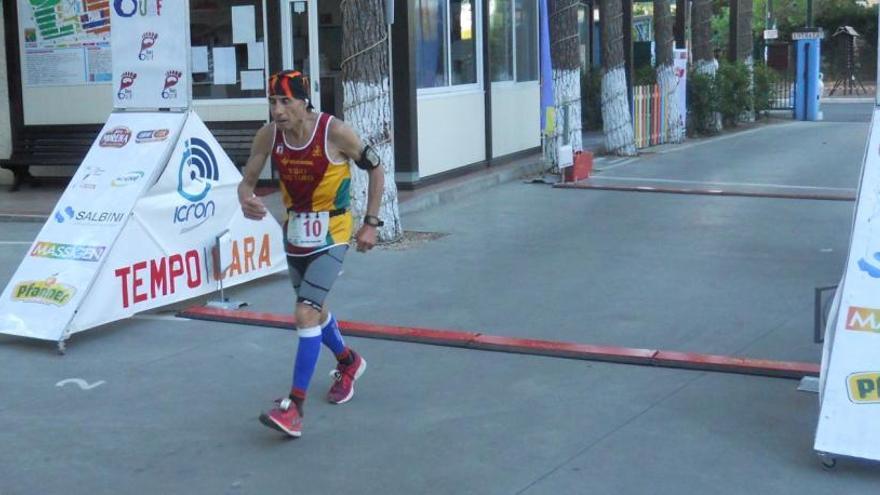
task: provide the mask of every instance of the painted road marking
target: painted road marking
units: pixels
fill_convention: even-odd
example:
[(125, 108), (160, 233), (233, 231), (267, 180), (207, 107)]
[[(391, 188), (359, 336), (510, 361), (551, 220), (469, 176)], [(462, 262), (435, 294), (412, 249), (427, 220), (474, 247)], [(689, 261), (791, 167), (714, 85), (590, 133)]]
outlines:
[(101, 380), (91, 384), (84, 380), (79, 378), (70, 378), (60, 381), (54, 385), (57, 387), (63, 387), (68, 384), (71, 383), (79, 386), (81, 390), (90, 390), (94, 388), (98, 387), (106, 383), (105, 381)]

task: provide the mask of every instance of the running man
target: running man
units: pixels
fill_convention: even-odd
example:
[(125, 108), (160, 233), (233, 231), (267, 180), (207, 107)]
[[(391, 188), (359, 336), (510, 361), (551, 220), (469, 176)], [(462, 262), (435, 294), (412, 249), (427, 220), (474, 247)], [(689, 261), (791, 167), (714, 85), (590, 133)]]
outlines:
[(263, 126), (256, 134), (237, 193), (245, 218), (260, 220), (267, 214), (266, 205), (253, 193), (261, 171), (269, 156), (280, 176), (280, 190), (289, 215), (284, 225), (285, 243), (289, 273), (296, 295), (295, 316), (299, 341), (294, 364), (292, 386), (288, 396), (276, 401), (275, 407), (259, 416), (261, 423), (293, 437), (301, 437), (303, 408), (310, 381), (315, 370), (322, 343), (335, 355), (338, 365), (330, 374), (334, 379), (327, 396), (329, 402), (339, 404), (349, 401), (354, 394), (354, 383), (366, 369), (366, 361), (343, 342), (336, 320), (323, 302), (341, 270), (353, 228), (353, 220), (350, 211), (350, 179), (349, 160), (368, 172), (369, 180), (366, 215), (355, 237), (358, 252), (367, 252), (377, 243), (377, 228), (384, 224), (377, 216), (384, 185), (384, 175), (377, 155), (348, 125), (328, 114), (314, 111), (309, 99), (308, 82), (299, 71), (283, 71), (269, 77), (269, 105), (273, 122)]

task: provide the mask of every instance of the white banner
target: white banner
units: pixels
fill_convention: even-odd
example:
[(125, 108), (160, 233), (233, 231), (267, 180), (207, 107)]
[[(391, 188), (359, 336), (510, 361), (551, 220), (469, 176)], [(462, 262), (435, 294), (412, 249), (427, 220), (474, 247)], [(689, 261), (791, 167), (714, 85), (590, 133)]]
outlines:
[(868, 144), (864, 159), (848, 259), (842, 283), (838, 288), (839, 305), (833, 329), (826, 334), (825, 349), (827, 368), (823, 370), (823, 382), (820, 414), (814, 448), (819, 452), (876, 460), (880, 460), (880, 430), (875, 426), (880, 410), (880, 293), (880, 180), (880, 110), (875, 108)]
[(189, 2), (182, 0), (126, 0), (111, 2), (112, 29), (111, 36), (114, 94), (114, 108), (139, 109), (174, 108), (188, 108), (191, 88), (189, 61)]
[(128, 219), (135, 202), (149, 187), (165, 165), (185, 118), (185, 114), (155, 113), (110, 114), (111, 115), (57, 204), (52, 215), (43, 227), (0, 297), (0, 333), (4, 333), (48, 340), (59, 340), (75, 311), (87, 294), (94, 278)]
[(675, 91), (678, 107), (681, 128), (686, 128), (687, 101), (686, 100), (688, 49), (674, 49), (673, 64), (673, 68), (677, 83)]
[[(110, 253), (91, 291), (70, 326), (71, 333), (130, 316), (139, 312), (215, 292), (222, 277), (224, 288), (287, 269), (280, 226), (271, 216), (259, 221), (246, 220), (242, 215), (237, 197), (237, 188), (242, 176), (196, 114), (191, 112), (162, 176), (133, 209), (133, 217)], [(215, 251), (215, 237), (228, 228), (231, 242), (222, 246), (224, 258), (231, 258), (231, 266), (221, 274), (218, 267), (221, 254)]]

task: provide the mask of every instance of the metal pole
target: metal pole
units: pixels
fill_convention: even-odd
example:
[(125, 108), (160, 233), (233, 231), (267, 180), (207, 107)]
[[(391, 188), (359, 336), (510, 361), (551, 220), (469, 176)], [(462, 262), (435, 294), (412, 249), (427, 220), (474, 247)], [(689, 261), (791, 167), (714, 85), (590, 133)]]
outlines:
[(806, 24), (806, 27), (813, 27), (813, 0), (807, 0)]

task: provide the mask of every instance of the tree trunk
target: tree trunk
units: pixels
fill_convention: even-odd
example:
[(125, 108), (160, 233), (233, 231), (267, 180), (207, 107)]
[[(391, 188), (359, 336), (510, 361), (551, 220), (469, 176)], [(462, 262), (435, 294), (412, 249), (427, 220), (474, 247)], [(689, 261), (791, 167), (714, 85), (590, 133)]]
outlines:
[(656, 48), (656, 70), (657, 82), (660, 88), (660, 92), (663, 98), (665, 114), (663, 118), (666, 124), (666, 142), (681, 143), (684, 138), (684, 122), (681, 122), (676, 91), (678, 80), (675, 76), (673, 65), (674, 48), (673, 27), (673, 20), (670, 7), (670, 0), (653, 0), (655, 42)]
[[(383, 242), (396, 240), (403, 234), (398, 207), (392, 134), (392, 110), (390, 92), (390, 76), (388, 27), (385, 23), (385, 0), (341, 0), (343, 41), (342, 56), (344, 119), (360, 136), (364, 143), (373, 147), (380, 157), (385, 176), (385, 188), (382, 196), (379, 216), (386, 224), (378, 230), (379, 240)], [(351, 207), (357, 226), (360, 222), (366, 210), (368, 180), (366, 172), (351, 164), (352, 174), (351, 190), (352, 200)]]
[(549, 139), (548, 154), (553, 164), (558, 166), (560, 158), (556, 156), (559, 146), (571, 145), (573, 152), (582, 150), (581, 100), (580, 79), (580, 65), (578, 51), (578, 25), (577, 14), (578, 0), (550, 0), (548, 4), (555, 107), (556, 111), (556, 121), (554, 133)]
[(603, 124), (607, 151), (614, 154), (628, 156), (636, 154), (632, 121), (628, 100), (628, 90), (624, 64), (623, 27), (622, 5), (621, 0), (599, 0), (600, 12), (603, 73), (602, 86), (602, 106)]
[[(714, 78), (717, 72), (718, 63), (714, 56), (711, 41), (712, 0), (693, 0), (692, 13), (692, 32), (693, 48), (694, 70), (699, 73), (705, 74)], [(713, 129), (717, 132), (722, 128), (720, 113), (715, 113), (712, 122), (707, 123), (706, 127)]]
[[(735, 28), (734, 39), (730, 40), (732, 44), (732, 52), (734, 60), (744, 63), (747, 67), (749, 71), (749, 86), (750, 92), (753, 92), (753, 36), (752, 31), (753, 17), (753, 9), (752, 0), (731, 0), (731, 22), (735, 14)], [(749, 108), (740, 116), (740, 120), (749, 121), (754, 121), (755, 117), (753, 108)]]

